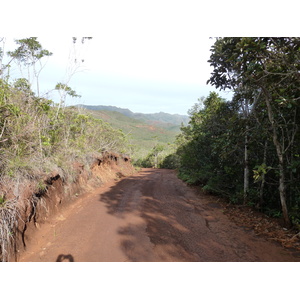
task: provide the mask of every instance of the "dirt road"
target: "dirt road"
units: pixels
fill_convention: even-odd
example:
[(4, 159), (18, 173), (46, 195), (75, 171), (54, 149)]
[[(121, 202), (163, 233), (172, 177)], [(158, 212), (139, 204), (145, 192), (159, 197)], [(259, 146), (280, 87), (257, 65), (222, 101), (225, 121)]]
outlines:
[(300, 261), (299, 256), (293, 255), (278, 245), (256, 236), (253, 232), (247, 231), (231, 222), (223, 213), (220, 204), (211, 197), (196, 195), (192, 189), (178, 179), (174, 171), (165, 170), (144, 169), (139, 173), (105, 185), (90, 194), (80, 198), (73, 204), (40, 228), (27, 246), (27, 251), (19, 257), (19, 261), (53, 262), (58, 261), (93, 262), (112, 262), (135, 261), (143, 262), (184, 261), (198, 262), (245, 261)]

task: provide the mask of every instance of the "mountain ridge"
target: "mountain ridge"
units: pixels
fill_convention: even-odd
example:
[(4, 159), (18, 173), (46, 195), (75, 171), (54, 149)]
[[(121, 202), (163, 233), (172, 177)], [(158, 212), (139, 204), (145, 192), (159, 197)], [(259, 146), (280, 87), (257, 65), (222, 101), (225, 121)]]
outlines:
[(157, 122), (162, 123), (178, 125), (182, 124), (187, 125), (189, 121), (189, 117), (186, 115), (175, 114), (171, 114), (163, 112), (155, 113), (135, 113), (130, 110), (126, 108), (122, 108), (114, 106), (96, 105), (87, 105), (79, 104), (77, 105), (81, 107), (90, 110), (94, 110), (115, 111), (121, 113), (126, 116), (139, 120), (141, 120), (153, 125), (153, 124), (157, 124)]
[(109, 124), (116, 130), (120, 130), (125, 134), (126, 138), (131, 146), (132, 151), (130, 155), (133, 161), (147, 157), (152, 148), (158, 145), (162, 145), (166, 154), (171, 151), (177, 135), (179, 134), (181, 125), (177, 125), (158, 121), (149, 121), (127, 116), (126, 115), (114, 110), (110, 106), (110, 110), (94, 110), (87, 107), (82, 107), (85, 113), (103, 121)]

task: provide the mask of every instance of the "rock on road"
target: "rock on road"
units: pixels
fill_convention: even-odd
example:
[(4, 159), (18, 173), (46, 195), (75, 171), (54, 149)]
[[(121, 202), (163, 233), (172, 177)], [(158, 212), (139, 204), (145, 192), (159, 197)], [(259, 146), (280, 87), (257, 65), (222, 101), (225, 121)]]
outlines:
[(148, 262), (187, 261), (191, 262), (252, 261), (300, 261), (285, 249), (235, 225), (223, 214), (221, 206), (211, 197), (196, 194), (194, 190), (177, 178), (175, 171), (160, 169), (142, 169), (139, 173), (104, 185), (91, 193), (78, 199), (71, 205), (59, 213), (42, 226), (31, 239), (25, 252), (20, 255), (18, 261), (52, 262), (59, 261), (92, 262), (120, 262), (131, 261)]

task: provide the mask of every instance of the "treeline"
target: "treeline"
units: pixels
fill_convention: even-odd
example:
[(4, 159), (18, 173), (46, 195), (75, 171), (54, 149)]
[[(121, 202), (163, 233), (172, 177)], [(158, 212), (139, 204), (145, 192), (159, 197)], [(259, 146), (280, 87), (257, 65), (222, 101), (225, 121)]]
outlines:
[(179, 160), (178, 168), (180, 177), (190, 183), (202, 185), (204, 189), (228, 198), (231, 202), (254, 206), (273, 216), (282, 216), (286, 227), (300, 222), (300, 135), (299, 131), (300, 121), (299, 111), (300, 105), (300, 38), (252, 38), (217, 38), (211, 49), (211, 56), (209, 62), (214, 69), (208, 82), (216, 88), (233, 91), (234, 95), (231, 101), (225, 101), (216, 92), (211, 92), (207, 98), (202, 98), (190, 111), (191, 120), (188, 126), (184, 126), (180, 135), (177, 140), (178, 146), (177, 152), (168, 158), (170, 162)]

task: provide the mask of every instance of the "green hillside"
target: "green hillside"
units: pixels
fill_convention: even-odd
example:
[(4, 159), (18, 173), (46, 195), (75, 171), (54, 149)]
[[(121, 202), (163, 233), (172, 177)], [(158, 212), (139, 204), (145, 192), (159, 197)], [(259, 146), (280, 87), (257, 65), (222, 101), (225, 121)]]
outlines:
[(147, 114), (141, 113), (135, 113), (125, 108), (120, 108), (115, 106), (93, 105), (85, 105), (79, 104), (80, 107), (90, 110), (99, 111), (113, 111), (118, 112), (128, 117), (143, 121), (149, 124), (154, 125), (165, 128), (172, 128), (173, 125), (177, 125), (179, 126), (182, 124), (187, 125), (189, 121), (189, 117), (187, 115), (171, 114), (163, 112)]
[(87, 112), (96, 118), (102, 119), (104, 121), (110, 124), (113, 128), (122, 130), (125, 134), (132, 145), (133, 149), (131, 154), (134, 159), (138, 159), (143, 157), (147, 155), (152, 148), (158, 144), (163, 145), (166, 150), (171, 146), (168, 144), (173, 144), (175, 140), (176, 136), (180, 131), (180, 126), (178, 125), (163, 123), (155, 122), (159, 125), (147, 124), (146, 122), (129, 117), (121, 113), (116, 111), (102, 110), (90, 110), (86, 109)]

